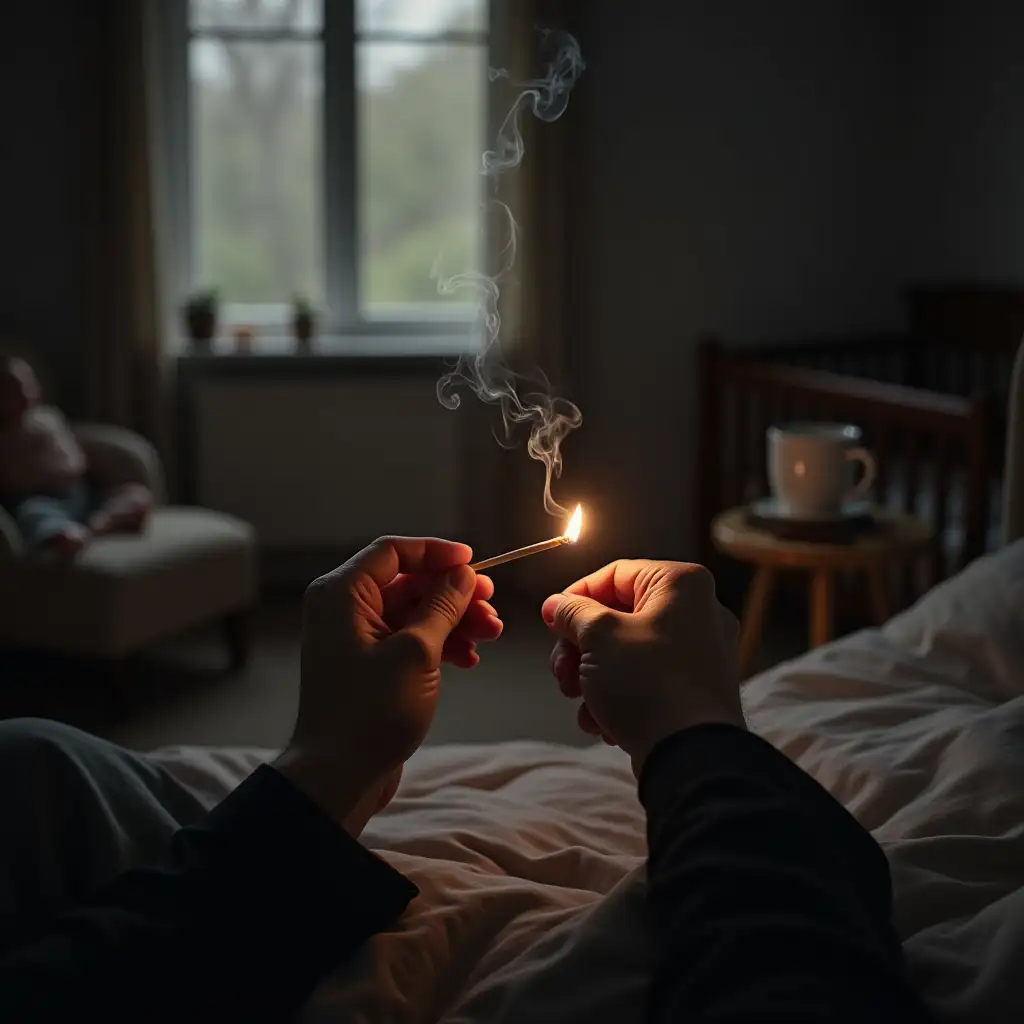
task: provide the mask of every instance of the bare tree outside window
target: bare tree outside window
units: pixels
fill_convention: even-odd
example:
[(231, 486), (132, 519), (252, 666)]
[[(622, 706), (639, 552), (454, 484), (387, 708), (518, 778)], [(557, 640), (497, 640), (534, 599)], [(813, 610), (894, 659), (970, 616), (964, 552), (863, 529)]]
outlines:
[[(486, 2), (477, 0), (191, 0), (190, 49), (194, 285), (218, 286), (226, 302), (268, 307), (284, 303), (298, 291), (323, 304), (331, 273), (354, 273), (357, 310), (344, 311), (349, 319), (409, 318), (454, 300), (439, 296), (430, 272), (439, 253), (448, 273), (481, 266), (483, 180), (478, 170), (484, 142), (486, 89)], [(353, 174), (341, 175), (325, 163), (325, 137), (353, 121), (333, 116), (324, 82), (331, 48), (325, 45), (325, 7), (329, 4), (336, 24), (347, 22), (356, 49), (350, 59), (355, 126), (339, 149), (352, 162)], [(352, 204), (354, 268), (329, 268), (326, 257), (327, 191), (336, 199), (354, 179), (354, 194), (341, 198)]]

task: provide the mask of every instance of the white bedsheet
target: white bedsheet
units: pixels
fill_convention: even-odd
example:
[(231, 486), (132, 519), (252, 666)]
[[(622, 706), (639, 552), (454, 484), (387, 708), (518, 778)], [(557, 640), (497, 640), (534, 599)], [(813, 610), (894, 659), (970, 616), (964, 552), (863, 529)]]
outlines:
[[(1003, 1021), (1008, 1007), (1024, 1002), (1024, 879), (1024, 542), (974, 566), (879, 631), (862, 632), (750, 681), (745, 693), (752, 725), (829, 788), (876, 836), (890, 856), (896, 893), (895, 912), (913, 976), (946, 1020)], [(321, 985), (302, 1016), (304, 1021), (640, 1021), (642, 1013), (647, 938), (641, 925), (643, 822), (628, 764), (621, 752), (600, 746), (584, 750), (527, 743), (426, 748), (410, 763), (398, 797), (370, 826), (364, 839), (423, 890), (394, 931), (378, 936), (356, 961)], [(169, 751), (163, 759), (213, 802), (265, 756), (262, 752)]]
[(746, 691), (752, 725), (821, 782), (870, 829), (888, 853), (894, 881), (895, 917), (914, 977), (931, 1002), (950, 1021), (1005, 1021), (1008, 1008), (1024, 1006), (1024, 733), (1024, 541), (976, 563), (880, 630), (864, 631), (752, 680)]

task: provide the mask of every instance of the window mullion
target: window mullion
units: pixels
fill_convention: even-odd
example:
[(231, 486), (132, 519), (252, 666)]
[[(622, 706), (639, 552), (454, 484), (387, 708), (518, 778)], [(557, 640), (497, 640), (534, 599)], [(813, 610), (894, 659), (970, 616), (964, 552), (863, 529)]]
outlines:
[(344, 333), (357, 327), (359, 323), (357, 264), (358, 239), (356, 142), (357, 138), (355, 29), (354, 0), (324, 0), (324, 47), (323, 60), (324, 82), (323, 123), (326, 294), (331, 328)]

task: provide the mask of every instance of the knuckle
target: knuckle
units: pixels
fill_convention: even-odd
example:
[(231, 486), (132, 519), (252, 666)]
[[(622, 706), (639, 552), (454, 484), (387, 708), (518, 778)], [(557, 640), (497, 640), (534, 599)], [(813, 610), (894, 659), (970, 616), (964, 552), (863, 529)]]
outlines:
[(608, 609), (602, 609), (591, 616), (587, 624), (591, 632), (596, 633), (603, 633), (613, 628), (616, 622), (616, 618), (613, 612)]
[(308, 584), (304, 592), (303, 599), (303, 607), (310, 608), (318, 606), (323, 600), (326, 593), (330, 587), (331, 579), (330, 575), (325, 575), (317, 578)]
[(392, 547), (393, 537), (389, 535), (385, 535), (377, 538), (349, 559), (342, 568), (356, 567), (363, 564), (366, 558), (375, 556), (381, 553), (386, 552)]
[(555, 615), (556, 621), (569, 630), (574, 630), (579, 623), (582, 611), (582, 602), (575, 598), (569, 598), (562, 600), (557, 609)]
[(608, 636), (614, 629), (617, 623), (616, 615), (609, 609), (603, 609), (594, 611), (581, 607), (576, 610), (574, 622), (576, 635), (582, 640), (592, 642)]
[(688, 589), (699, 595), (713, 597), (715, 593), (715, 583), (714, 576), (706, 566), (698, 563), (673, 563), (673, 573), (677, 587)]
[(429, 610), (433, 613), (444, 618), (453, 625), (460, 619), (460, 608), (449, 591), (440, 591), (430, 596), (427, 602)]
[(702, 564), (698, 563), (683, 563), (686, 573), (692, 581), (701, 585), (714, 587), (714, 577), (708, 568)]
[(340, 568), (341, 571), (359, 568), (367, 558), (388, 550), (392, 546), (393, 536), (385, 535), (376, 538), (349, 558)]

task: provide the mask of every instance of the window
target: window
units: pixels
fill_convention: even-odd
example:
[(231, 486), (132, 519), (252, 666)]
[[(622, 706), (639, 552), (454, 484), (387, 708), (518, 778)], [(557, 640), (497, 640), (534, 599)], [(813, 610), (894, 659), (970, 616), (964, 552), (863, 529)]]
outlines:
[(487, 0), (191, 0), (187, 30), (188, 287), (218, 287), (229, 320), (284, 325), (291, 296), (301, 293), (325, 311), (325, 330), (338, 333), (436, 330), (469, 317), (463, 296), (440, 296), (431, 274), (437, 260), (446, 274), (482, 266), (484, 184), (479, 168), (485, 141), (487, 82)]

